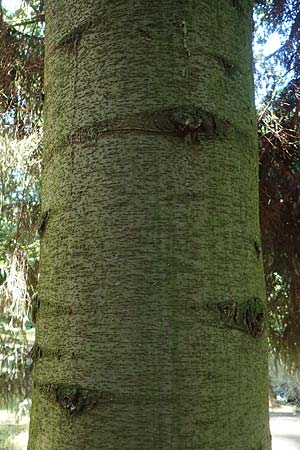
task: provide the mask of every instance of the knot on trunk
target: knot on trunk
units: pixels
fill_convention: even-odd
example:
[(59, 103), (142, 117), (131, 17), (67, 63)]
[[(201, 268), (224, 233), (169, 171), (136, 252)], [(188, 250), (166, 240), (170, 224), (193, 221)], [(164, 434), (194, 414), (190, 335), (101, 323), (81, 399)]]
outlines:
[(46, 395), (49, 399), (55, 402), (70, 416), (79, 414), (94, 407), (96, 403), (96, 399), (93, 392), (75, 385), (70, 385), (60, 384), (58, 385), (46, 384), (40, 386), (40, 391)]
[(176, 128), (184, 135), (189, 136), (193, 140), (199, 140), (204, 137), (209, 138), (213, 137), (216, 131), (216, 122), (212, 114), (208, 112), (200, 110), (183, 110), (173, 112), (171, 118)]
[(257, 298), (253, 298), (243, 303), (229, 302), (219, 303), (217, 306), (220, 312), (222, 321), (230, 327), (239, 329), (248, 333), (254, 337), (259, 337), (263, 335), (265, 324), (266, 309), (263, 301)]

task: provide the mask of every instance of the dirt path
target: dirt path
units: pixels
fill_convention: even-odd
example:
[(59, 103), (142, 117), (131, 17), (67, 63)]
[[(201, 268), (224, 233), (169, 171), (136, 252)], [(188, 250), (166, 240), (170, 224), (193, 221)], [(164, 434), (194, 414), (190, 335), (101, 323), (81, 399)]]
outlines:
[(300, 450), (300, 412), (295, 410), (295, 408), (291, 407), (280, 407), (282, 408), (277, 408), (270, 411), (270, 425), (272, 437), (272, 450)]

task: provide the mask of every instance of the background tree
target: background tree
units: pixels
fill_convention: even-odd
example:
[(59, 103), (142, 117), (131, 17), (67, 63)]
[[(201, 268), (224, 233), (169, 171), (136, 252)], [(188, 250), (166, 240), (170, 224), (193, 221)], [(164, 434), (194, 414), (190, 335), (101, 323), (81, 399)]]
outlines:
[(300, 369), (299, 349), (300, 345), (300, 299), (299, 295), (300, 233), (300, 212), (299, 203), (300, 187), (299, 134), (300, 84), (299, 35), (300, 1), (277, 0), (258, 2), (258, 16), (265, 27), (267, 33), (276, 31), (281, 34), (282, 46), (266, 59), (261, 75), (264, 80), (268, 77), (268, 91), (258, 115), (258, 121), (260, 137), (260, 197), (261, 225), (264, 261), (270, 313), (270, 331), (269, 335), (271, 348), (277, 358), (291, 370)]
[(11, 405), (12, 401), (29, 395), (30, 380), (29, 371), (31, 363), (29, 352), (30, 344), (27, 339), (31, 334), (26, 330), (32, 326), (31, 301), (36, 294), (38, 267), (38, 252), (37, 227), (39, 211), (39, 199), (42, 113), (43, 49), (42, 27), (40, 23), (42, 16), (35, 13), (37, 2), (26, 2), (12, 17), (2, 7), (0, 27), (0, 136), (0, 252), (0, 373), (1, 407)]

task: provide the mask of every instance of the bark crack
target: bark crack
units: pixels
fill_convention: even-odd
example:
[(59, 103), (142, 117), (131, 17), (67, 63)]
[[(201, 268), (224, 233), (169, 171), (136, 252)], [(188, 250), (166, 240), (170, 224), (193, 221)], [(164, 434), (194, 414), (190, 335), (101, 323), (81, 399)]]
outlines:
[(185, 20), (183, 20), (181, 24), (181, 26), (183, 37), (183, 45), (186, 56), (185, 66), (184, 67), (183, 71), (183, 75), (186, 80), (187, 78), (188, 80), (190, 67), (189, 60), (191, 56), (191, 51), (188, 44), (188, 31), (187, 24)]
[(58, 40), (57, 45), (56, 43), (55, 49), (60, 49), (64, 48), (70, 51), (74, 50), (74, 43), (78, 43), (81, 39), (84, 33), (85, 33), (96, 23), (93, 19), (88, 19), (75, 27)]
[(181, 25), (183, 34), (183, 43), (186, 54), (189, 59), (191, 55), (191, 51), (188, 45), (188, 40), (187, 38), (188, 34), (187, 25), (185, 20), (183, 20)]
[[(72, 122), (73, 128), (75, 125), (76, 115), (77, 107), (76, 109), (77, 90), (78, 68), (78, 49), (80, 42), (81, 38), (81, 34), (80, 34), (76, 36), (76, 37), (73, 41), (73, 51), (74, 55), (73, 60), (74, 60), (73, 79), (73, 95)], [(71, 148), (71, 175), (70, 194), (72, 198), (73, 192), (74, 170), (74, 157), (75, 159), (74, 149), (72, 145)]]
[(38, 230), (38, 233), (41, 240), (46, 231), (49, 219), (50, 213), (50, 209), (42, 213), (40, 223)]

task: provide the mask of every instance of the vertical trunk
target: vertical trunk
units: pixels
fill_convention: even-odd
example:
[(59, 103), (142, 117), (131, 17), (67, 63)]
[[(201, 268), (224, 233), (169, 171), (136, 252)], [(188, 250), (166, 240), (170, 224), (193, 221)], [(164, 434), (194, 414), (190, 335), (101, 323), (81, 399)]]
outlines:
[(257, 144), (253, 98), (251, 47), (251, 0), (47, 0), (46, 105), (41, 273), (37, 336), (35, 349), (34, 388), (29, 450), (269, 450), (267, 358), (264, 325), (264, 286), (259, 242), (258, 205)]

